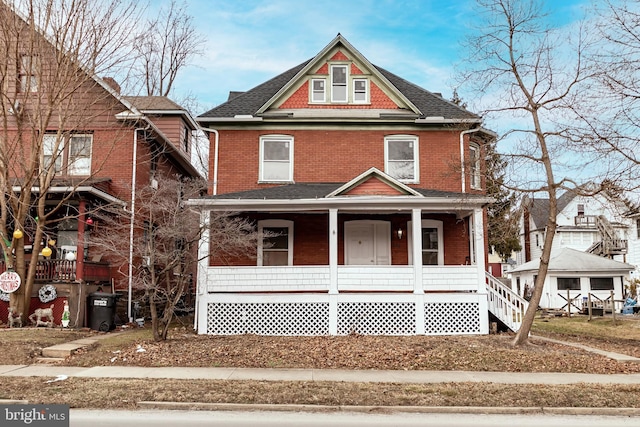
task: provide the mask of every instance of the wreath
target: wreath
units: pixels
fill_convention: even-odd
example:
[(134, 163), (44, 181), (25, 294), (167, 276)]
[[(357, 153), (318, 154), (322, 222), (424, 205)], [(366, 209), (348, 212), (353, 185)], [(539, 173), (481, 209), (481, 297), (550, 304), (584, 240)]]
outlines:
[(10, 294), (8, 293), (3, 292), (5, 291), (0, 291), (0, 301), (9, 302), (10, 300)]
[(57, 291), (55, 286), (53, 285), (45, 285), (40, 288), (38, 293), (39, 297), (39, 300), (43, 303), (47, 303), (52, 301), (56, 299), (57, 297)]

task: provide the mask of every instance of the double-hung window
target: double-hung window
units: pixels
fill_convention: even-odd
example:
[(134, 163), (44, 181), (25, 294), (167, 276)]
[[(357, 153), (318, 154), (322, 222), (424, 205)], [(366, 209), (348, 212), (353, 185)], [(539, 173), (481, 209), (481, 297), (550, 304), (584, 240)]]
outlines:
[(45, 134), (43, 137), (43, 171), (47, 173), (52, 165), (53, 165), (55, 175), (61, 173), (62, 169), (64, 142), (64, 138), (62, 135), (54, 134)]
[(326, 100), (326, 90), (325, 92), (326, 85), (325, 79), (311, 79), (311, 101), (315, 103), (324, 103)]
[(478, 145), (471, 143), (469, 149), (469, 157), (470, 179), (470, 184), (472, 189), (481, 189), (480, 164), (480, 149)]
[(282, 266), (293, 265), (293, 222), (288, 220), (264, 220), (258, 222), (258, 230), (260, 238), (258, 244), (258, 266)]
[(412, 183), (418, 183), (419, 179), (418, 170), (419, 172), (418, 155), (418, 138), (414, 136), (404, 135), (398, 135), (396, 136), (390, 136), (385, 138), (385, 172), (389, 175), (403, 182)]
[(260, 151), (261, 159), (259, 180), (262, 182), (293, 182), (293, 137), (282, 135), (269, 135), (260, 138)]
[(92, 134), (43, 134), (43, 169), (47, 170), (53, 163), (56, 174), (76, 175), (91, 175), (91, 164), (92, 138)]
[(347, 88), (348, 76), (348, 65), (331, 65), (331, 102), (348, 102), (348, 92)]
[(19, 85), (20, 91), (24, 93), (33, 92), (38, 92), (38, 82), (36, 72), (38, 65), (38, 57), (31, 55), (22, 55), (20, 61), (20, 68), (18, 73)]
[(91, 175), (91, 159), (92, 139), (92, 135), (86, 134), (75, 134), (69, 136), (69, 142), (67, 171), (68, 175)]
[(369, 102), (368, 92), (369, 94), (368, 85), (368, 79), (353, 79), (353, 103), (365, 103)]

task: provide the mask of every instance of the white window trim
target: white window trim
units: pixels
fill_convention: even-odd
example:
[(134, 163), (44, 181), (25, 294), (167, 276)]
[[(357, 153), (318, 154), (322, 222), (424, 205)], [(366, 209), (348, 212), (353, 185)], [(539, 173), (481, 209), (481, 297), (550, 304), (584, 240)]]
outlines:
[(263, 232), (264, 228), (277, 227), (288, 229), (288, 266), (293, 266), (293, 241), (294, 243), (293, 234), (293, 221), (289, 220), (269, 219), (271, 220), (262, 220), (258, 221), (258, 235), (257, 266), (263, 266)]
[[(292, 136), (284, 135), (265, 135), (260, 137), (259, 160), (259, 183), (280, 182), (285, 182), (292, 183), (293, 181), (294, 148), (294, 139)], [(288, 179), (278, 180), (268, 179), (270, 180), (264, 179), (264, 143), (271, 141), (285, 141), (289, 142), (289, 173)]]
[[(310, 80), (309, 95), (309, 99), (310, 103), (326, 103), (327, 82), (325, 78), (313, 78)], [(316, 93), (314, 89), (314, 82), (316, 82), (317, 81), (322, 81), (324, 84), (324, 88), (322, 94), (322, 100), (315, 100), (314, 98), (314, 94)]]
[[(421, 221), (421, 233), (423, 228), (436, 228), (438, 237), (438, 265), (444, 265), (444, 249), (443, 226), (443, 222), (438, 220), (425, 219)], [(408, 235), (407, 241), (408, 249), (408, 257), (409, 265), (413, 265), (413, 238), (412, 233), (407, 233)], [(407, 226), (407, 230), (412, 230), (412, 221), (408, 221)], [(422, 247), (421, 252), (422, 254)]]
[[(353, 78), (352, 82), (353, 90), (352, 98), (354, 104), (368, 104), (370, 101), (370, 88), (369, 79), (365, 78)], [(356, 100), (356, 81), (364, 81), (365, 83), (365, 99), (363, 100)]]
[(414, 175), (413, 179), (401, 179), (395, 178), (399, 181), (405, 183), (418, 184), (420, 180), (419, 179), (419, 137), (412, 135), (393, 135), (385, 137), (384, 142), (384, 152), (385, 172), (391, 176), (389, 168), (389, 142), (398, 141), (405, 141), (409, 140), (413, 141), (414, 159)]
[[(66, 165), (62, 166), (65, 167), (68, 175), (73, 176), (86, 176), (91, 175), (92, 164), (93, 138), (93, 134), (78, 134), (74, 133), (67, 136), (66, 147), (65, 147), (67, 151), (66, 156)], [(72, 170), (71, 146), (72, 144), (71, 142), (73, 137), (87, 137), (91, 140), (90, 147), (90, 151), (88, 157), (88, 169), (87, 173), (83, 173), (71, 172)]]
[[(470, 162), (474, 162), (474, 164), (470, 164), (469, 172), (470, 174), (470, 185), (472, 189), (481, 189), (480, 158), (480, 146), (474, 143), (470, 143), (469, 147), (470, 153)], [(475, 151), (475, 162), (474, 160), (474, 156), (471, 155), (471, 151)]]
[[(45, 133), (42, 140), (43, 146), (43, 157), (49, 156), (51, 161), (54, 163), (54, 174), (59, 176), (62, 172), (63, 164), (64, 159), (63, 159), (65, 144), (65, 137), (54, 133)], [(46, 172), (52, 166), (49, 164), (43, 164), (42, 167)], [(58, 143), (57, 152), (54, 154), (56, 142)], [(51, 149), (49, 153), (48, 147)]]
[[(331, 64), (329, 72), (330, 72), (331, 96), (331, 103), (337, 103), (344, 104), (349, 103), (349, 93), (350, 95), (349, 84), (350, 80), (349, 69), (350, 68), (348, 64)], [(333, 76), (333, 69), (337, 67), (341, 67), (346, 69), (345, 84), (345, 91), (346, 99), (342, 100), (336, 100), (334, 96), (334, 92), (333, 87), (334, 87)]]

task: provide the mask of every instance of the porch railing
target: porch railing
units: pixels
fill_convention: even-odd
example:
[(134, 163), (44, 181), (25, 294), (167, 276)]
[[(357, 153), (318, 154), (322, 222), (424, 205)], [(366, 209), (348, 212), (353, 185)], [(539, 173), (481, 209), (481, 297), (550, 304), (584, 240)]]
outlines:
[[(235, 266), (208, 267), (206, 271), (206, 288), (208, 292), (329, 292), (331, 276), (330, 266), (285, 266), (279, 267)], [(338, 265), (337, 270), (337, 292), (414, 292), (414, 266), (352, 266)], [(482, 289), (482, 277), (478, 277), (478, 272), (476, 266), (423, 266), (422, 271), (422, 289), (426, 292), (476, 292)]]
[(488, 294), (488, 303), (489, 311), (495, 316), (511, 330), (517, 332), (521, 326), (523, 318), (528, 306), (528, 302), (504, 284), (487, 272), (486, 275), (486, 286)]
[[(77, 280), (77, 261), (61, 260), (56, 259), (54, 260), (41, 260), (37, 261), (35, 280), (37, 282), (73, 282)], [(110, 281), (109, 263), (85, 261), (82, 276), (83, 280), (94, 282), (106, 282)], [(6, 265), (4, 261), (0, 261), (0, 273), (6, 271)], [(29, 269), (29, 261), (25, 267)]]

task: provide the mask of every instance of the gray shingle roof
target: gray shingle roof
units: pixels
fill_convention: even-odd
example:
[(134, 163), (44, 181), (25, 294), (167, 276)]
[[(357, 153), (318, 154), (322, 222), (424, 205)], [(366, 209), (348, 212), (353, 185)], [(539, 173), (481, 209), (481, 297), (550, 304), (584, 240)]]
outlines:
[[(204, 197), (206, 199), (250, 199), (281, 200), (318, 199), (325, 197), (345, 184), (346, 183), (295, 183), (266, 188), (236, 192)], [(448, 198), (457, 199), (463, 197), (470, 199), (477, 197), (481, 198), (487, 196), (458, 193), (427, 189), (414, 189), (426, 197)]]
[[(199, 118), (232, 118), (237, 115), (256, 115), (257, 111), (268, 101), (302, 69), (312, 60), (309, 60), (245, 92), (240, 93), (236, 92), (228, 101), (200, 115)], [(468, 111), (463, 108), (392, 73), (377, 66), (372, 65), (393, 85), (421, 111), (421, 117), (443, 117), (447, 119), (456, 119), (460, 120), (471, 119), (480, 119), (477, 115)]]
[[(550, 208), (550, 202), (548, 198), (537, 198), (531, 199), (531, 203), (529, 209), (531, 218), (537, 230), (546, 227), (548, 217)], [(576, 197), (577, 193), (574, 191), (568, 190), (559, 197), (558, 196), (557, 205), (558, 214), (563, 211), (570, 202)]]
[(309, 60), (245, 92), (234, 92), (234, 95), (230, 97), (228, 101), (202, 114), (197, 117), (225, 117), (232, 118), (237, 115), (253, 115), (272, 97), (276, 94), (278, 90), (291, 80), (310, 60)]
[[(552, 252), (549, 262), (548, 268), (549, 272), (575, 271), (591, 272), (633, 271), (635, 267), (629, 264), (613, 260), (603, 257), (569, 248), (562, 248)], [(536, 259), (523, 264), (510, 272), (517, 273), (527, 271), (534, 271), (539, 269), (540, 259)]]

